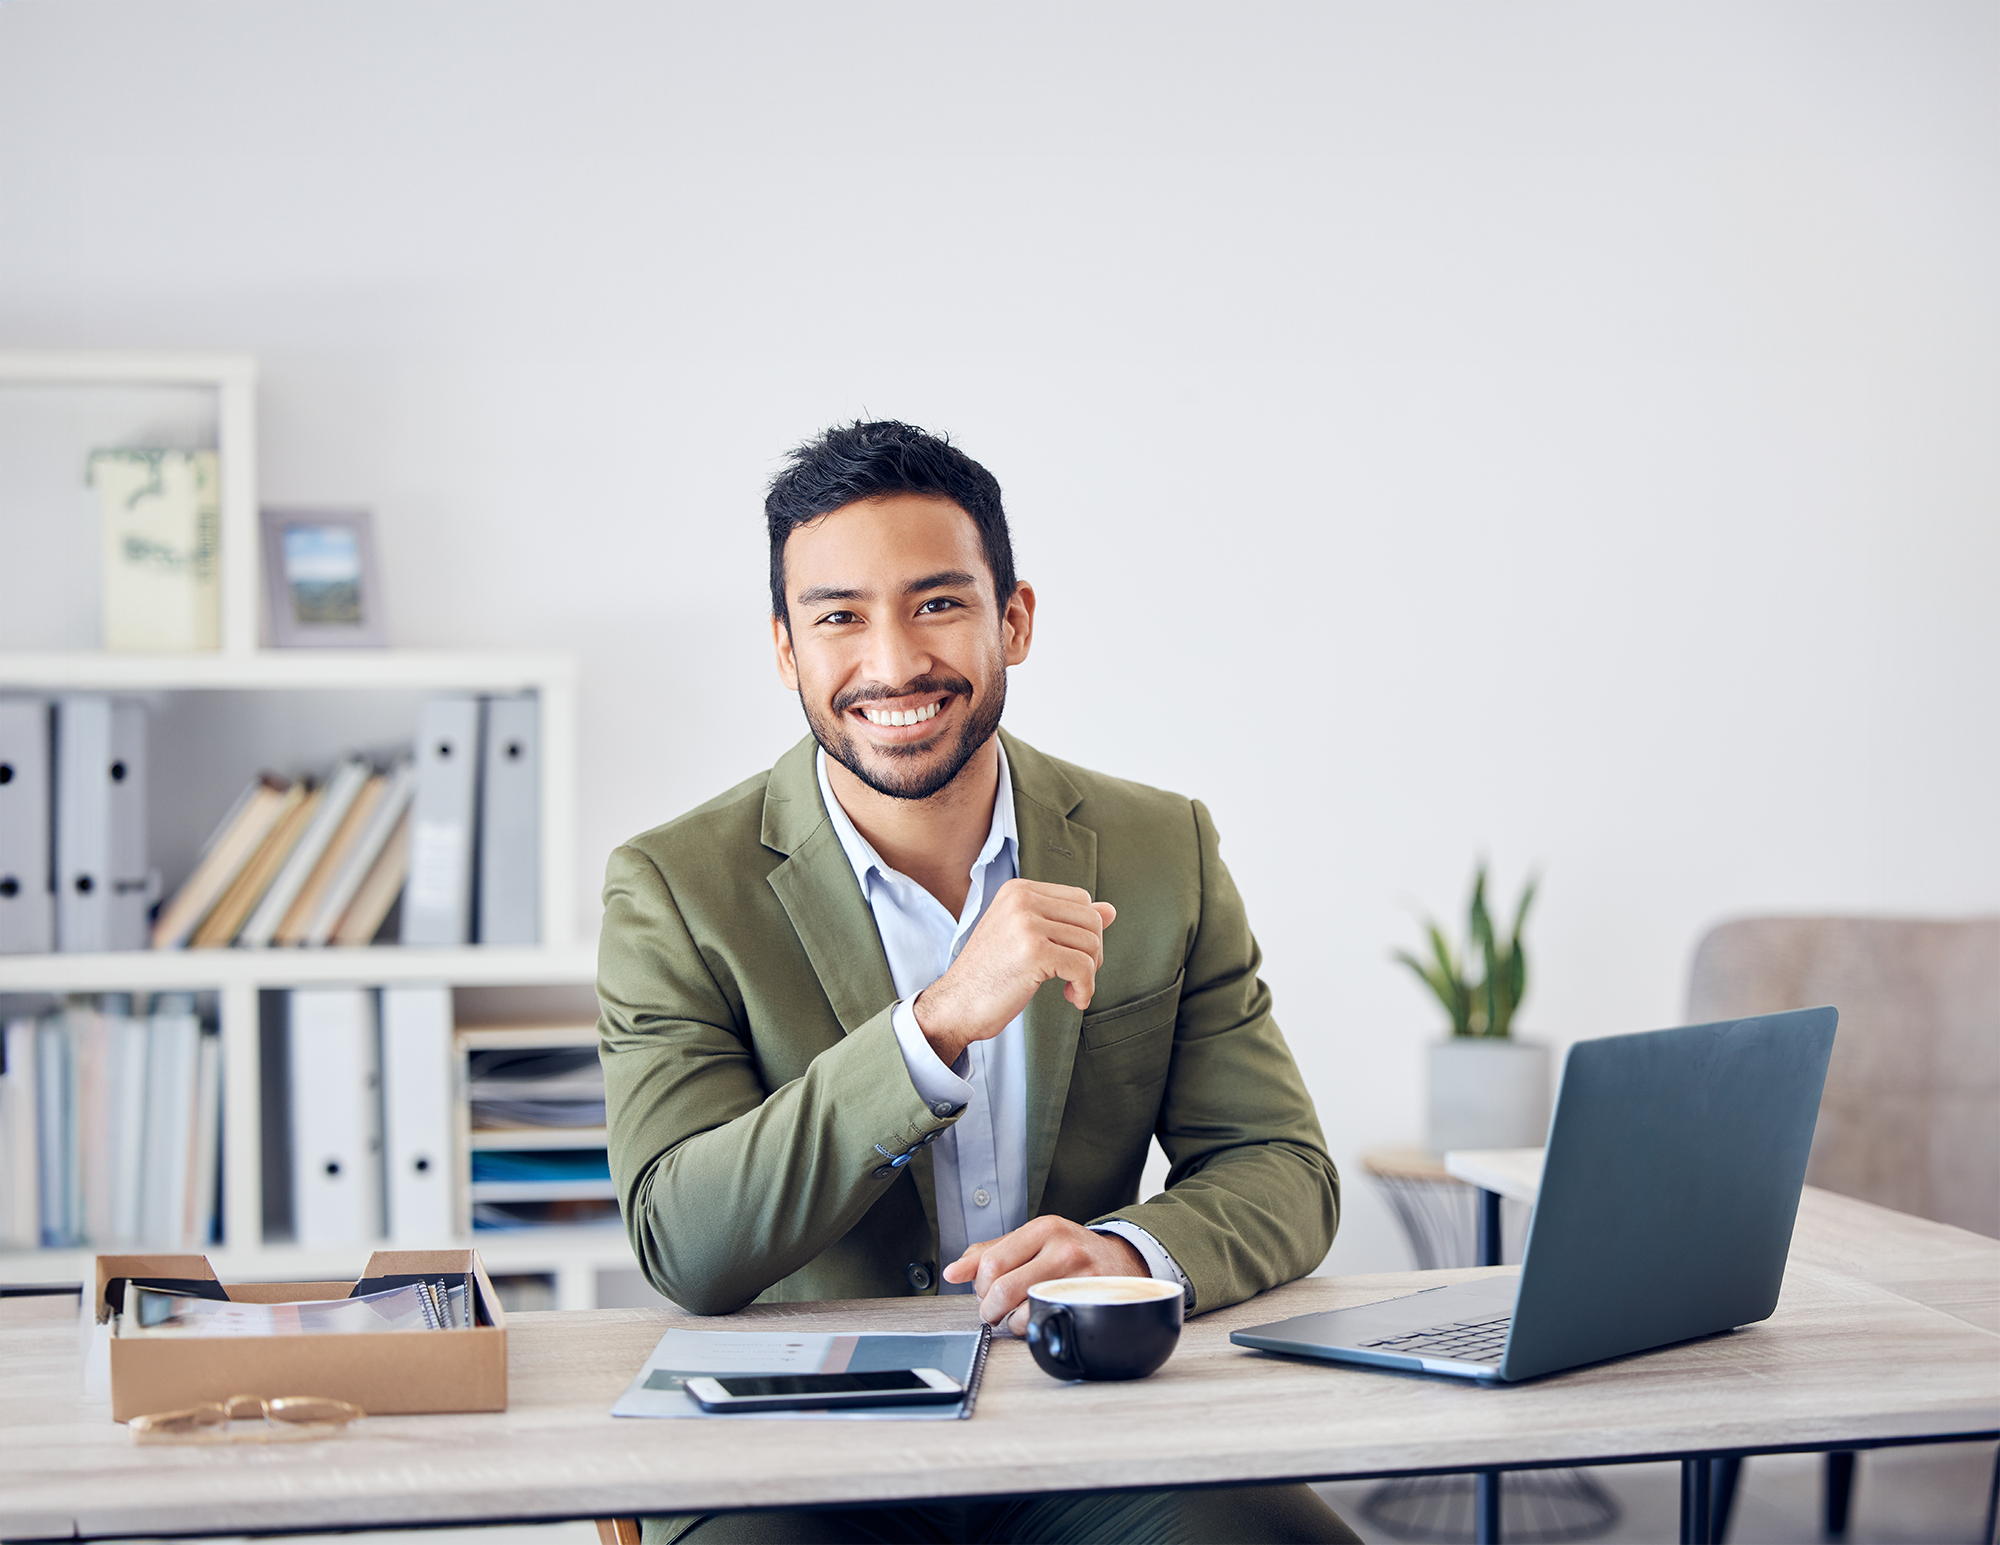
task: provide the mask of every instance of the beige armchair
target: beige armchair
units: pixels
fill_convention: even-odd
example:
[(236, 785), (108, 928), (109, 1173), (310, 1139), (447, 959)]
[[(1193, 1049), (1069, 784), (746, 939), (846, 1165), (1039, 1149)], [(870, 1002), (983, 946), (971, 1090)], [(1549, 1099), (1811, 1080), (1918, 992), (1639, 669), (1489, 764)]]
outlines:
[[(1854, 918), (1749, 918), (1717, 925), (1698, 944), (1691, 972), (1687, 1020), (1698, 1023), (1822, 1004), (1838, 1007), (1840, 1020), (1807, 1171), (1808, 1184), (2000, 1238), (2000, 918), (1941, 920)], [(1845, 1533), (1856, 1455), (1828, 1455), (1825, 1527), (1834, 1538)], [(1994, 1504), (1989, 1501), (1987, 1536), (1994, 1532)], [(1725, 1484), (1733, 1492), (1734, 1465)]]

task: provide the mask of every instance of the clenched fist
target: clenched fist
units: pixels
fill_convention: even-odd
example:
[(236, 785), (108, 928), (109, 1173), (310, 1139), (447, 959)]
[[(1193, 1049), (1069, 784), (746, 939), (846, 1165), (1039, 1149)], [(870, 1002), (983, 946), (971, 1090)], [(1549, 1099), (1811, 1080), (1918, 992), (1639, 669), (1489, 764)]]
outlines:
[(1066, 1000), (1079, 1009), (1087, 1008), (1094, 994), (1096, 974), (1103, 961), (1103, 933), (1116, 917), (1116, 908), (1075, 887), (1014, 878), (1003, 885), (952, 966), (913, 1001), (915, 1019), (938, 1058), (949, 1068), (969, 1044), (998, 1035), (1024, 1008), (1044, 981), (1064, 979)]

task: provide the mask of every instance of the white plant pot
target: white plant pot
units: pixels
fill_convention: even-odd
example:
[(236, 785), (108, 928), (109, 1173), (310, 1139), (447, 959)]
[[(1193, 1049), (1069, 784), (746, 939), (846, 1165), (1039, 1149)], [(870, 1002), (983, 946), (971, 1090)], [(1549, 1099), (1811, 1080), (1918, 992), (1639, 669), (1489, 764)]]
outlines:
[(1454, 1037), (1429, 1045), (1427, 1147), (1440, 1153), (1456, 1150), (1534, 1147), (1544, 1144), (1550, 1111), (1550, 1080), (1548, 1047), (1518, 1040), (1477, 1037)]

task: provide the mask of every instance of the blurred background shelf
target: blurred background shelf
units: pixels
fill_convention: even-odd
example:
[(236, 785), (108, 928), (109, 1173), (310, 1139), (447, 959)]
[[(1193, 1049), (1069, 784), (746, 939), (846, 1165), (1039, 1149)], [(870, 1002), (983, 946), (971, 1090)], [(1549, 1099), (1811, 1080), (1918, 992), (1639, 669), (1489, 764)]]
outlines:
[[(271, 1166), (268, 1104), (283, 1097), (282, 1062), (267, 1064), (267, 1020), (278, 996), (295, 987), (437, 985), (451, 988), (454, 1027), (467, 1037), (517, 1045), (522, 1024), (544, 1026), (545, 1045), (592, 1046), (594, 948), (580, 930), (577, 899), (577, 659), (566, 651), (509, 649), (269, 649), (257, 482), (257, 361), (243, 354), (0, 351), (0, 512), (14, 565), (0, 573), (0, 694), (44, 698), (93, 693), (146, 703), (148, 859), (171, 897), (248, 779), (266, 768), (290, 779), (316, 775), (355, 752), (382, 766), (411, 748), (424, 702), (435, 695), (535, 696), (539, 717), (539, 944), (506, 946), (254, 948), (0, 955), (0, 1016), (34, 1016), (69, 994), (134, 994), (192, 991), (219, 1035), (222, 1087), (217, 1269), (235, 1279), (336, 1278), (359, 1272), (369, 1250), (309, 1251), (288, 1242), (264, 1191), (287, 1173)], [(218, 578), (219, 648), (145, 654), (94, 649), (101, 619), (96, 498), (81, 480), (91, 450), (118, 445), (215, 449), (219, 470)], [(472, 1151), (604, 1148), (601, 1097), (590, 1127), (494, 1135), (461, 1144), (459, 1238), (477, 1243), (497, 1278), (518, 1279), (524, 1307), (589, 1307), (599, 1302), (599, 1273), (637, 1275), (622, 1231), (601, 1222), (609, 1181), (586, 1183), (590, 1199), (566, 1225), (471, 1229), (465, 1159)], [(0, 1282), (85, 1281), (93, 1276), (91, 1247), (0, 1252)]]
[(596, 972), (594, 947), (572, 943), (566, 946), (430, 948), (390, 944), (362, 948), (236, 949), (107, 952), (0, 957), (0, 993), (87, 993), (287, 987), (326, 984), (384, 985), (407, 982), (440, 981), (455, 985), (590, 981)]

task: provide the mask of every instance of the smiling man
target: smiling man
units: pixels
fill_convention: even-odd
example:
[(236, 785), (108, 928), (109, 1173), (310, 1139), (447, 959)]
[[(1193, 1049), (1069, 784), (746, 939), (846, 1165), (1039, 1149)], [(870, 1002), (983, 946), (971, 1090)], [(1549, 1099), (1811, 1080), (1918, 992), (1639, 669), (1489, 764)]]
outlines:
[[(1009, 670), (1029, 657), (1037, 599), (1016, 574), (998, 482), (949, 443), (897, 422), (834, 429), (795, 452), (767, 497), (773, 637), (779, 678), (798, 696), (811, 732), (768, 772), (617, 849), (608, 866), (599, 978), (612, 1166), (633, 1248), (654, 1286), (690, 1310), (720, 1314), (752, 1302), (972, 1293), (985, 1320), (1020, 1331), (1032, 1283), (1072, 1275), (1149, 1275), (1181, 1285), (1190, 1314), (1227, 1305), (1307, 1272), (1325, 1256), (1338, 1219), (1338, 1179), (1257, 969), (1261, 957), (1201, 804), (1054, 760), (1000, 730)], [(742, 1513), (646, 1522), (650, 1540), (991, 1539), (1352, 1539), (1344, 1525), (1304, 1486), (995, 1500), (839, 1514)], [(1155, 1135), (1171, 1163), (1166, 1190), (1142, 1202), (1138, 1182)]]

